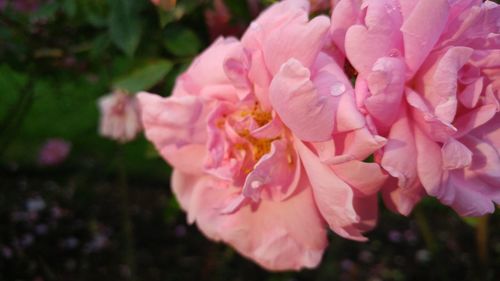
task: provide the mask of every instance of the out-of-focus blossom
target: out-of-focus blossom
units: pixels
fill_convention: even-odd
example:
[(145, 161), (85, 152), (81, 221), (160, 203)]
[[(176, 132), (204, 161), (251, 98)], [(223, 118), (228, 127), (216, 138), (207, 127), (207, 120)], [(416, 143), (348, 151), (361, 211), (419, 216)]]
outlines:
[(47, 225), (45, 224), (40, 224), (36, 225), (35, 229), (35, 233), (38, 235), (43, 235), (47, 234), (49, 229)]
[(341, 49), (359, 74), (356, 81), (356, 97), (358, 105), (367, 117), (373, 131), (389, 139), (388, 143), (375, 159), (393, 177), (383, 190), (384, 200), (390, 208), (407, 215), (424, 194), (428, 194), (436, 197), (443, 203), (450, 206), (463, 216), (474, 216), (494, 212), (494, 202), (500, 203), (500, 119), (499, 111), (500, 82), (500, 7), (493, 2), (476, 0), (450, 0), (422, 1), (384, 0), (370, 1), (344, 0), (339, 2), (333, 12), (331, 34), (336, 45)]
[(35, 238), (31, 233), (27, 233), (23, 235), (20, 241), (20, 245), (23, 249), (24, 248), (31, 246), (34, 242)]
[(38, 163), (43, 166), (51, 166), (59, 164), (63, 162), (67, 157), (71, 149), (71, 144), (63, 139), (54, 138), (56, 139), (50, 139), (46, 141), (40, 149), (38, 155)]
[(177, 225), (174, 230), (175, 236), (181, 238), (179, 237), (183, 237), (186, 236), (187, 232), (187, 229), (185, 225)]
[(139, 110), (138, 104), (135, 96), (131, 95), (119, 90), (117, 90), (112, 93), (99, 99), (98, 103), (101, 115), (99, 132), (102, 136), (124, 143), (133, 140), (142, 129), (140, 121)]
[(431, 258), (431, 254), (428, 250), (424, 249), (421, 249), (417, 251), (415, 255), (415, 259), (420, 263), (424, 263), (429, 262)]
[(46, 208), (46, 204), (43, 198), (39, 196), (37, 196), (35, 197), (29, 198), (26, 202), (26, 209), (30, 212), (38, 212), (43, 210)]
[(213, 9), (209, 9), (205, 11), (205, 21), (211, 38), (214, 39), (222, 35), (226, 36), (231, 35), (240, 35), (244, 32), (244, 27), (240, 24), (235, 24), (231, 23), (231, 16), (230, 12), (228, 8), (225, 4), (223, 0), (213, 0)]
[(388, 238), (391, 242), (398, 243), (402, 241), (402, 237), (403, 237), (402, 233), (396, 230), (391, 230), (388, 234)]
[(15, 10), (21, 12), (32, 12), (38, 9), (43, 2), (45, 2), (46, 1), (38, 0), (0, 0), (0, 10), (4, 9), (8, 6), (12, 7)]
[(374, 261), (374, 257), (373, 253), (367, 250), (364, 250), (359, 253), (358, 258), (361, 262), (366, 263), (372, 263)]
[(289, 0), (273, 5), (251, 24), (240, 42), (233, 38), (219, 39), (196, 59), (187, 71), (179, 77), (171, 97), (165, 98), (145, 93), (138, 94), (146, 136), (173, 167), (172, 187), (182, 208), (187, 211), (189, 223), (196, 222), (203, 233), (213, 239), (229, 243), (241, 253), (271, 270), (286, 270), (317, 266), (327, 244), (326, 233), (327, 226), (343, 237), (362, 241), (367, 239), (361, 234), (375, 225), (377, 216), (377, 190), (386, 179), (378, 165), (361, 161), (383, 145), (385, 140), (368, 132), (362, 113), (357, 111), (351, 84), (325, 44), (330, 23), (328, 17), (320, 16), (308, 21), (309, 1)]
[(157, 6), (167, 11), (171, 10), (172, 9), (176, 6), (176, 0), (151, 0), (152, 3)]
[(350, 271), (355, 267), (355, 263), (352, 260), (348, 259), (343, 259), (340, 263), (340, 268), (345, 271)]
[(7, 246), (2, 246), (1, 248), (2, 256), (7, 259), (9, 259), (13, 256), (13, 252), (11, 248)]

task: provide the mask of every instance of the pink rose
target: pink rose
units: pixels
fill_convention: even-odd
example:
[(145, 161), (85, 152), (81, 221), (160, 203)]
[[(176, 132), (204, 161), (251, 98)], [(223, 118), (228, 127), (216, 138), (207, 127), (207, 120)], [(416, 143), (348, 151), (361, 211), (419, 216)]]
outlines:
[(39, 150), (38, 159), (38, 163), (43, 166), (52, 166), (57, 165), (63, 162), (67, 157), (70, 151), (71, 147), (70, 143), (62, 139), (54, 138), (56, 139), (51, 139), (47, 140)]
[(351, 84), (330, 53), (328, 42), (329, 19), (323, 15), (308, 21), (309, 2), (289, 0), (274, 4), (252, 23), (240, 42), (233, 38), (219, 39), (194, 60), (189, 69), (179, 77), (171, 97), (165, 98), (146, 93), (139, 94), (146, 137), (153, 142), (160, 153), (174, 168), (172, 188), (183, 209), (187, 212), (189, 223), (196, 222), (203, 233), (212, 239), (228, 243), (242, 254), (270, 270), (285, 270), (316, 267), (327, 244), (326, 230), (327, 226), (341, 236), (360, 241), (367, 240), (361, 234), (375, 225), (377, 217), (377, 191), (386, 178), (377, 164), (361, 161), (383, 145), (386, 139), (372, 135), (366, 127), (363, 115), (357, 111)]
[(98, 103), (101, 115), (99, 132), (103, 136), (124, 143), (134, 139), (141, 130), (142, 128), (140, 121), (140, 114), (137, 102), (135, 96), (132, 96), (120, 90), (117, 90), (112, 93), (99, 99)]
[(336, 45), (345, 52), (349, 61), (359, 73), (356, 83), (356, 97), (358, 105), (367, 117), (373, 131), (387, 138), (388, 142), (375, 159), (393, 177), (383, 190), (384, 200), (389, 207), (407, 215), (425, 193), (436, 197), (443, 203), (451, 206), (462, 216), (474, 216), (494, 212), (494, 202), (500, 203), (500, 120), (499, 112), (500, 84), (500, 7), (494, 2), (474, 0), (401, 1), (397, 0), (365, 1), (345, 0), (339, 3), (333, 12), (331, 34)]

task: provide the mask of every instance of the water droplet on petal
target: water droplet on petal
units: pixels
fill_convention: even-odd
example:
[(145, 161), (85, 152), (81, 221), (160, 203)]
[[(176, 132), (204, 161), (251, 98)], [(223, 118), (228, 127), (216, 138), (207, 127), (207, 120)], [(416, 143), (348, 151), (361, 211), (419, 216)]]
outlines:
[(330, 90), (330, 94), (333, 96), (339, 96), (346, 92), (346, 87), (343, 83), (337, 82), (331, 86)]
[(254, 189), (256, 189), (262, 186), (263, 183), (260, 181), (254, 180), (256, 181), (252, 181), (251, 183), (251, 187)]
[(259, 23), (255, 22), (252, 22), (250, 25), (250, 29), (259, 30), (261, 28)]
[(399, 57), (401, 56), (401, 52), (397, 49), (391, 49), (389, 53), (389, 56), (392, 57)]

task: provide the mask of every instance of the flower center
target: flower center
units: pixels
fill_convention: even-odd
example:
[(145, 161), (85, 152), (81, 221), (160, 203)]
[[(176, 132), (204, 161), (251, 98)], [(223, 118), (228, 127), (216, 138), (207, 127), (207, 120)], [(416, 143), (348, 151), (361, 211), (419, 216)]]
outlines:
[(254, 160), (257, 161), (264, 155), (269, 152), (271, 147), (271, 143), (275, 140), (279, 139), (281, 137), (269, 138), (256, 138), (252, 136), (248, 130), (249, 129), (245, 129), (240, 132), (238, 132), (239, 136), (243, 138), (249, 142), (251, 146), (251, 149)]
[(260, 107), (258, 102), (256, 102), (251, 110), (242, 110), (241, 113), (241, 117), (245, 117), (250, 115), (255, 122), (261, 127), (263, 126), (272, 120), (272, 116), (271, 112), (267, 112), (262, 110)]

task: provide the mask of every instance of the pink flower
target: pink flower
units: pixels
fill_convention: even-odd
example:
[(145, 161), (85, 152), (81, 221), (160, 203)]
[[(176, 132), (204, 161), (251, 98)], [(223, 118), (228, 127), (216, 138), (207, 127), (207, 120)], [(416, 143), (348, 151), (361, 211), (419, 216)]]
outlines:
[(63, 162), (67, 157), (70, 151), (71, 147), (70, 143), (62, 139), (54, 138), (56, 139), (51, 139), (47, 140), (39, 150), (38, 159), (38, 163), (43, 166), (51, 166), (59, 164)]
[(137, 102), (135, 96), (132, 96), (120, 90), (117, 90), (112, 93), (99, 99), (98, 103), (101, 114), (100, 126), (99, 131), (102, 136), (124, 143), (133, 140), (142, 129), (140, 121), (140, 114)]
[(499, 114), (500, 82), (500, 8), (496, 3), (476, 0), (401, 1), (397, 0), (365, 1), (345, 0), (339, 3), (333, 12), (331, 34), (336, 45), (345, 52), (350, 62), (359, 73), (356, 83), (356, 98), (359, 106), (366, 115), (373, 131), (387, 138), (388, 143), (375, 158), (393, 178), (383, 190), (384, 200), (389, 207), (407, 215), (425, 193), (438, 198), (443, 203), (451, 206), (462, 216), (474, 216), (494, 212), (494, 202), (500, 203), (500, 118)]
[(273, 5), (252, 24), (241, 40), (220, 38), (197, 58), (186, 72), (179, 77), (172, 96), (167, 98), (145, 93), (138, 94), (146, 137), (153, 142), (160, 153), (174, 168), (172, 188), (183, 209), (187, 211), (189, 223), (196, 222), (203, 233), (212, 239), (228, 243), (242, 254), (270, 270), (285, 270), (316, 267), (327, 244), (326, 227), (344, 237), (364, 242), (363, 232), (373, 227), (377, 218), (377, 190), (386, 178), (377, 164), (360, 161), (384, 144), (384, 139), (371, 134), (366, 127), (362, 114), (357, 111), (351, 84), (333, 57), (329, 55), (328, 40), (329, 19), (323, 15), (308, 21), (308, 2), (288, 0)]

